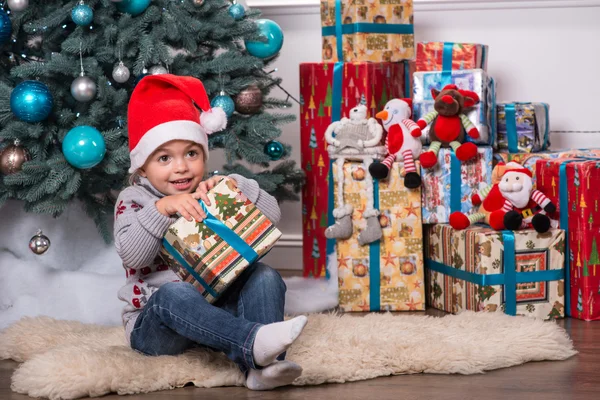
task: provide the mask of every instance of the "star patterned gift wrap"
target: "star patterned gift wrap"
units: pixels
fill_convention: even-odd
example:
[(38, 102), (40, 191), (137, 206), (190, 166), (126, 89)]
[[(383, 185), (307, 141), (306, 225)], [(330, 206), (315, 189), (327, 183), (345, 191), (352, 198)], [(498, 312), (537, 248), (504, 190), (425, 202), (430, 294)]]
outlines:
[[(339, 306), (342, 311), (369, 311), (388, 310), (392, 311), (411, 310), (425, 310), (425, 303), (421, 212), (420, 199), (420, 190), (406, 189), (403, 184), (402, 163), (394, 163), (388, 179), (374, 183), (380, 215), (379, 219), (383, 233), (382, 240), (363, 246), (358, 245), (357, 236), (366, 225), (366, 220), (361, 216), (368, 204), (365, 175), (363, 164), (359, 162), (345, 162), (344, 167), (344, 202), (353, 206), (352, 220), (354, 229), (352, 236), (346, 240), (338, 240), (336, 246), (336, 255), (338, 263)], [(332, 167), (337, 186), (337, 164), (333, 163)], [(336, 193), (334, 200), (337, 207), (338, 201)]]
[(425, 245), (427, 300), (429, 306), (455, 314), (465, 310), (477, 311), (504, 312), (513, 315), (521, 315), (543, 319), (564, 318), (565, 301), (564, 288), (565, 233), (562, 229), (554, 229), (542, 234), (530, 229), (512, 232), (508, 231), (499, 232), (483, 226), (474, 226), (462, 231), (455, 230), (449, 225), (440, 224), (425, 227)]
[(189, 221), (182, 217), (177, 220), (168, 230), (164, 238), (160, 254), (164, 261), (175, 271), (182, 281), (192, 283), (211, 304), (219, 297), (248, 266), (266, 254), (281, 236), (281, 233), (271, 222), (235, 185), (229, 178), (225, 177), (207, 194), (210, 201), (210, 206), (200, 202), (208, 216), (203, 222)]
[(305, 182), (302, 193), (303, 259), (303, 275), (317, 278), (327, 276), (326, 255), (333, 252), (333, 240), (327, 241), (323, 233), (331, 222), (328, 214), (329, 200), (329, 171), (330, 161), (324, 134), (328, 126), (343, 117), (347, 117), (350, 110), (363, 101), (368, 107), (368, 117), (374, 117), (390, 99), (410, 96), (410, 80), (412, 64), (407, 62), (395, 63), (301, 63), (300, 68), (300, 137), (301, 165), (305, 173)]
[(448, 223), (450, 215), (453, 211), (461, 211), (466, 214), (476, 213), (476, 208), (472, 206), (471, 196), (491, 184), (493, 155), (491, 147), (478, 147), (478, 155), (473, 159), (466, 162), (459, 162), (451, 149), (440, 149), (438, 156), (438, 164), (433, 168), (429, 169), (421, 168), (422, 182), (422, 202), (423, 224)]
[(321, 0), (322, 50), (322, 61), (336, 61), (351, 62), (361, 61), (380, 62), (393, 62), (413, 59), (415, 53), (413, 21), (413, 0)]

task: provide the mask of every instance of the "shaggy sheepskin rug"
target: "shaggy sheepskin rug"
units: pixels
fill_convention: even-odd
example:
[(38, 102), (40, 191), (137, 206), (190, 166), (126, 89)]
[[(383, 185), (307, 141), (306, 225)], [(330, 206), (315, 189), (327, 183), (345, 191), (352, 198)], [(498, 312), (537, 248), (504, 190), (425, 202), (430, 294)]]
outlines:
[[(457, 316), (450, 315), (440, 318), (419, 315), (373, 314), (362, 316), (331, 314), (310, 314), (308, 325), (288, 353), (288, 358), (304, 367), (304, 372), (293, 385), (314, 385), (331, 382), (340, 383), (390, 375), (422, 373), (449, 374), (478, 374), (490, 370), (518, 365), (531, 361), (567, 359), (576, 353), (566, 332), (555, 323), (495, 313), (465, 312)], [(146, 356), (132, 350), (126, 344), (122, 328), (94, 325), (37, 317), (23, 319), (0, 332), (0, 359), (11, 359), (22, 362), (12, 376), (12, 390), (29, 396), (56, 399), (73, 399), (88, 396), (101, 396), (111, 392), (122, 394), (143, 393), (180, 387), (190, 382), (199, 387), (244, 385), (244, 378), (235, 365), (223, 355), (209, 350), (196, 349), (177, 356)]]

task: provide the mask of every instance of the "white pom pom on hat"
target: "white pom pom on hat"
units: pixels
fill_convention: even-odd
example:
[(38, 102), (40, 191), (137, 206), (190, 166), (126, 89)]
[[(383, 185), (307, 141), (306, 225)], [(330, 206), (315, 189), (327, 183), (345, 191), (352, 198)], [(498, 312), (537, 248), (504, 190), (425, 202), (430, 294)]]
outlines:
[(137, 85), (132, 94), (128, 107), (128, 130), (131, 165), (129, 169), (131, 174), (143, 166), (149, 156), (164, 143), (174, 140), (188, 140), (198, 143), (203, 147), (206, 159), (208, 159), (208, 135), (224, 129), (228, 123), (225, 111), (218, 107), (212, 108), (202, 82), (197, 78), (186, 76), (178, 76), (170, 74), (145, 76)]

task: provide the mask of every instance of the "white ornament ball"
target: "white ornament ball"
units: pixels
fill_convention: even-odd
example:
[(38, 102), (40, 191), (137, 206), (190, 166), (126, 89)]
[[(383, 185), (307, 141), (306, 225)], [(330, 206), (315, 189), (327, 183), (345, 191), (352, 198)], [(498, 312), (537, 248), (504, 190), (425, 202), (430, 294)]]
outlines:
[(167, 74), (168, 72), (166, 68), (160, 65), (155, 65), (157, 66), (154, 66), (149, 69), (149, 73), (150, 75), (154, 75)]
[(118, 65), (117, 64), (113, 70), (112, 75), (112, 76), (115, 81), (119, 83), (124, 83), (128, 81), (130, 77), (130, 70), (126, 67), (122, 61), (120, 61)]
[(74, 80), (71, 86), (71, 93), (74, 98), (78, 101), (82, 102), (86, 102), (92, 100), (96, 95), (96, 85), (94, 81), (90, 78), (86, 76), (80, 76)]
[(19, 12), (24, 10), (28, 7), (29, 3), (29, 0), (7, 0), (7, 4), (12, 12)]

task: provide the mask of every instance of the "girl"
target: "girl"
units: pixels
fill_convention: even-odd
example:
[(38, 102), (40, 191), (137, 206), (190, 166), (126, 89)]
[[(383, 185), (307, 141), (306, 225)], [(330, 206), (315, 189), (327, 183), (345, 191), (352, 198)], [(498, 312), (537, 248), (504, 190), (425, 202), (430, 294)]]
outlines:
[[(131, 163), (132, 185), (121, 192), (117, 201), (114, 232), (116, 248), (126, 270), (127, 282), (119, 291), (118, 297), (126, 303), (122, 316), (127, 338), (132, 348), (148, 355), (175, 355), (195, 346), (202, 345), (223, 352), (246, 373), (246, 387), (255, 390), (265, 390), (292, 383), (302, 372), (301, 366), (284, 360), (284, 353), (300, 334), (308, 319), (302, 316), (283, 322), (286, 287), (280, 275), (264, 263), (257, 262), (247, 268), (214, 304), (210, 304), (191, 284), (182, 282), (158, 257), (163, 236), (178, 214), (191, 221), (202, 221), (206, 216), (198, 202), (199, 198), (210, 205), (206, 194), (222, 178), (217, 176), (202, 182), (208, 157), (208, 134), (223, 129), (226, 124), (225, 114), (221, 108), (211, 109), (202, 83), (194, 78), (164, 74), (145, 77), (136, 87), (131, 97), (128, 110), (128, 129)], [(280, 211), (275, 199), (259, 188), (257, 182), (235, 174), (229, 176), (246, 196), (275, 224), (280, 220)], [(193, 103), (203, 109), (202, 114)]]

